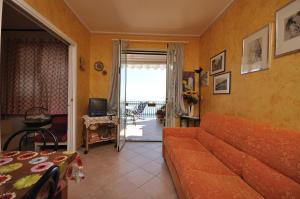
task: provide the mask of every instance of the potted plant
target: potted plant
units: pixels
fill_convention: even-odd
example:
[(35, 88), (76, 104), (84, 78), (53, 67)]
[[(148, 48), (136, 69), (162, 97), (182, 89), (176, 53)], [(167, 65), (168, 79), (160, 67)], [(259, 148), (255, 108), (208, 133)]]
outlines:
[(188, 115), (192, 117), (194, 114), (194, 105), (198, 103), (198, 97), (196, 91), (187, 91), (183, 93), (183, 97), (186, 102), (188, 105)]
[(156, 115), (157, 119), (160, 119), (161, 120), (165, 118), (166, 112), (166, 106), (165, 105), (163, 106), (159, 109), (157, 110)]

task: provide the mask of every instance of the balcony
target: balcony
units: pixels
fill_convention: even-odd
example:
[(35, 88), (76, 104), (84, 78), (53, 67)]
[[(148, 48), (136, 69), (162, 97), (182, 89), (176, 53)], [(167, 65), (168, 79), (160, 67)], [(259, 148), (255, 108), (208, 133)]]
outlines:
[(160, 109), (165, 105), (165, 101), (127, 101), (126, 106), (127, 109), (133, 110), (141, 103), (145, 103), (147, 104), (145, 108), (142, 113), (138, 115), (137, 120), (134, 122), (132, 118), (130, 117), (127, 118), (126, 139), (130, 141), (161, 141), (162, 139), (162, 129), (164, 125), (162, 121), (156, 117), (156, 112)]

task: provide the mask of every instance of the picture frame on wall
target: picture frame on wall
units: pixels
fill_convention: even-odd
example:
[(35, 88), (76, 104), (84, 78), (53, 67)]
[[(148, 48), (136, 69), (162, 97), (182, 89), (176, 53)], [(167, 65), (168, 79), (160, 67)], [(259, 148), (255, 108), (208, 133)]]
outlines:
[(226, 57), (226, 50), (225, 50), (220, 53), (216, 55), (210, 59), (210, 75), (213, 75), (224, 72), (225, 71)]
[(227, 72), (227, 73), (220, 74), (213, 77), (213, 94), (230, 94), (231, 88), (231, 72)]
[(254, 72), (265, 70), (269, 68), (270, 47), (271, 29), (271, 24), (268, 24), (257, 31), (253, 33), (247, 37), (243, 39), (242, 59), (241, 70), (241, 74), (245, 74), (249, 73)]
[(300, 1), (298, 0), (294, 0), (283, 7), (276, 12), (276, 44), (275, 55), (276, 57), (281, 56), (288, 54), (293, 53), (300, 50)]
[(194, 72), (184, 71), (183, 74), (183, 80), (182, 82), (183, 86), (182, 84), (183, 88), (183, 92), (192, 91), (194, 91), (195, 87), (195, 74)]
[(202, 71), (200, 75), (201, 82), (201, 86), (205, 86), (205, 87), (209, 85), (209, 76), (208, 72)]

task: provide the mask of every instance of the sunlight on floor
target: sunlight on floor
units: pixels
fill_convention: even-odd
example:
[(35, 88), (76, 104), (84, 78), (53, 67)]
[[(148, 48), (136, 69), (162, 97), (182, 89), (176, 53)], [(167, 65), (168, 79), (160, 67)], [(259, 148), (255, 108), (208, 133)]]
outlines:
[(141, 119), (137, 121), (136, 120), (136, 125), (131, 121), (128, 122), (126, 130), (126, 138), (127, 140), (140, 141), (138, 140), (147, 141), (161, 141), (162, 139), (162, 131), (163, 125), (155, 118), (144, 118), (146, 119)]

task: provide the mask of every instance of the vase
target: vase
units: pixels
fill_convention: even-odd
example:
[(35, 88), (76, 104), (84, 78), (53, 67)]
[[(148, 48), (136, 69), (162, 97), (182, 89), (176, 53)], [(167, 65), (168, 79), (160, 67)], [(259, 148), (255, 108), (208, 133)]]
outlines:
[(192, 103), (190, 106), (189, 104), (188, 111), (188, 116), (193, 117), (194, 113), (194, 106)]

